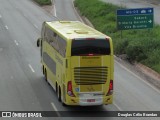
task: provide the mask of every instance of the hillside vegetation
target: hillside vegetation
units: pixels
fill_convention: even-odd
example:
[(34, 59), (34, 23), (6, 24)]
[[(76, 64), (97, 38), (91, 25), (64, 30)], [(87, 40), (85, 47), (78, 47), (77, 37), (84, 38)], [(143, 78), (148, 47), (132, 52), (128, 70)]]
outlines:
[(160, 73), (160, 27), (159, 25), (155, 25), (153, 29), (133, 30), (128, 30), (122, 31), (122, 39), (121, 36), (121, 31), (118, 31), (116, 27), (116, 10), (121, 8), (118, 6), (116, 6), (108, 3), (104, 3), (98, 0), (75, 0), (75, 5), (80, 11), (82, 16), (86, 16), (89, 19), (96, 29), (113, 38), (114, 50), (115, 55), (120, 55), (125, 54), (127, 55), (127, 59), (132, 62), (139, 62), (151, 68)]

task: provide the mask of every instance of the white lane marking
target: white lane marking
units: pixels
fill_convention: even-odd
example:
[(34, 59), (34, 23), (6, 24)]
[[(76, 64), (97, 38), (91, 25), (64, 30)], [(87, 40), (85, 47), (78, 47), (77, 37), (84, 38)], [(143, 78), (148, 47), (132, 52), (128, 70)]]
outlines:
[(36, 29), (37, 28), (38, 30), (38, 27), (35, 23), (34, 25)]
[(6, 24), (5, 28), (8, 30), (8, 26)]
[(53, 108), (58, 116), (59, 118), (61, 116), (59, 112), (58, 111), (58, 110), (53, 102), (51, 102), (51, 104)]
[(15, 39), (14, 41), (17, 46), (19, 45), (17, 41)]
[(33, 68), (29, 63), (28, 65), (29, 67), (33, 73), (35, 72)]
[(124, 111), (114, 102), (113, 104), (116, 106), (119, 111)]
[(142, 81), (147, 85), (160, 94), (160, 91), (152, 85), (147, 82), (143, 79), (131, 71), (127, 68), (120, 64), (119, 62), (115, 61), (117, 64), (130, 73)]
[(57, 17), (56, 7), (54, 3), (54, 16)]

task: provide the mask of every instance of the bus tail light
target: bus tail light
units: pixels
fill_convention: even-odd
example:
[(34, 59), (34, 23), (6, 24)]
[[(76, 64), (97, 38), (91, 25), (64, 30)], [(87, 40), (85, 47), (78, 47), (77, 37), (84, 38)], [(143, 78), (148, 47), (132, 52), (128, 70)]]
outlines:
[(95, 40), (95, 38), (86, 38), (86, 40)]
[(106, 40), (109, 41), (109, 37), (106, 37)]
[(88, 54), (88, 56), (94, 56), (94, 54)]
[(72, 89), (72, 81), (70, 81), (68, 82), (67, 91), (68, 95), (72, 97), (76, 97), (75, 96)]
[(112, 95), (113, 93), (113, 80), (110, 80), (109, 89), (107, 95), (108, 97), (108, 95)]

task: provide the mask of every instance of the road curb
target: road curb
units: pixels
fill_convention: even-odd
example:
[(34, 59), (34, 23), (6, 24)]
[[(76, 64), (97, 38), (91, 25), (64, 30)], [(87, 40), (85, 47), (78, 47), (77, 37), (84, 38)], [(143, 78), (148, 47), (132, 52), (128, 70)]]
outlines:
[(150, 68), (142, 64), (138, 63), (134, 65), (139, 69), (145, 74), (146, 74), (156, 80), (160, 81), (160, 74), (156, 72)]
[(75, 0), (72, 1), (72, 2), (74, 10), (75, 10), (79, 17), (81, 21), (82, 22), (91, 27), (94, 28), (93, 24), (88, 20), (89, 19), (84, 16), (81, 16), (80, 12), (78, 8), (74, 6), (74, 2)]

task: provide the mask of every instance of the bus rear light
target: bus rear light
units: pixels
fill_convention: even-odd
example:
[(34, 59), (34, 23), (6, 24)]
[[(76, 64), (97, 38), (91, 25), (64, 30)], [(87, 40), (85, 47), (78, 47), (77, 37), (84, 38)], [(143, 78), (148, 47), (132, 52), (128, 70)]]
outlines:
[(113, 80), (110, 80), (109, 89), (107, 95), (108, 97), (108, 95), (112, 95), (113, 93)]
[(88, 56), (93, 56), (95, 54), (88, 54)]
[(110, 80), (110, 82), (109, 89), (112, 90), (113, 90), (113, 80)]
[(105, 37), (107, 38), (105, 39), (109, 41), (109, 37)]
[(67, 91), (68, 95), (72, 97), (76, 97), (75, 96), (72, 89), (72, 81), (70, 81), (68, 82)]
[(95, 38), (86, 38), (86, 40), (95, 40)]

